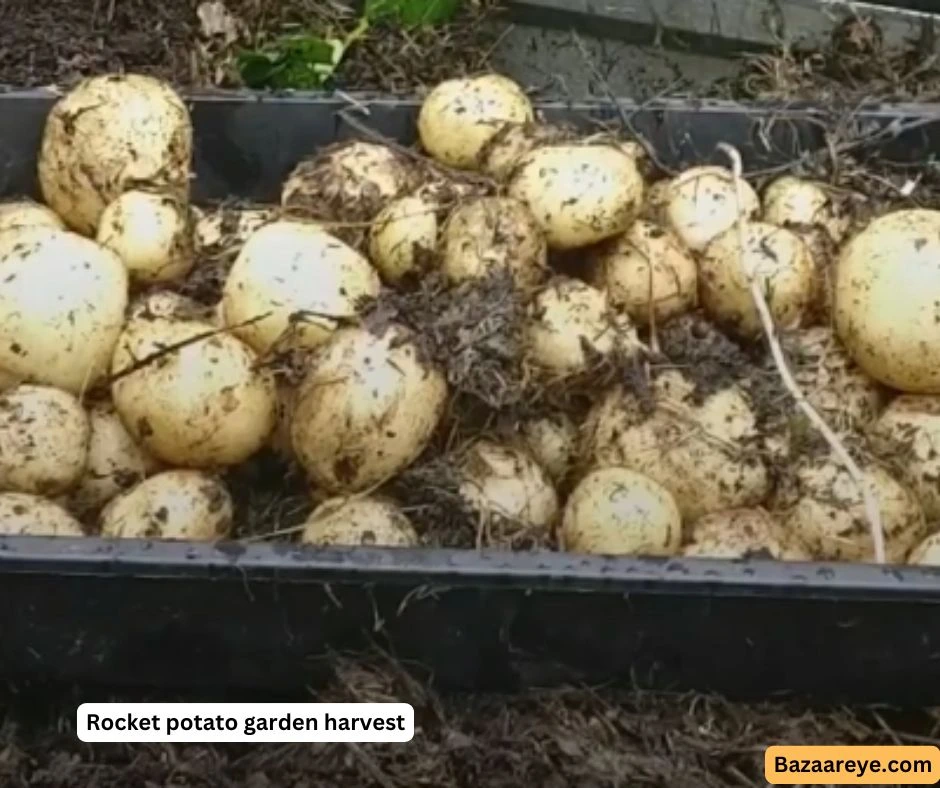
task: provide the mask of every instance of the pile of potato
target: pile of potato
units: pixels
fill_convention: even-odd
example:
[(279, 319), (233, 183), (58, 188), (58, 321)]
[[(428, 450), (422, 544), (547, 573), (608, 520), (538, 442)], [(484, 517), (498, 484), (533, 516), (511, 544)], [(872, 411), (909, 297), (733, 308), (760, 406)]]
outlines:
[[(303, 469), (317, 504), (298, 538), (313, 544), (416, 546), (424, 527), (381, 490), (419, 458), (446, 423), (453, 394), (445, 372), (426, 356), (416, 329), (390, 320), (377, 326), (359, 318), (384, 290), (410, 287), (434, 270), (455, 287), (504, 271), (525, 302), (525, 363), (537, 374), (563, 380), (583, 373), (594, 358), (641, 359), (665, 325), (696, 310), (740, 344), (764, 342), (744, 263), (755, 270), (777, 328), (803, 362), (797, 379), (811, 402), (841, 436), (863, 436), (876, 449), (863, 469), (879, 501), (890, 561), (940, 562), (940, 211), (902, 209), (854, 227), (821, 184), (785, 175), (759, 190), (721, 166), (703, 165), (654, 181), (641, 145), (606, 134), (588, 136), (543, 122), (518, 84), (494, 74), (442, 82), (425, 97), (417, 121), (421, 154), (369, 139), (335, 145), (298, 164), (282, 185), (281, 204), (218, 213), (190, 203), (193, 131), (187, 106), (167, 84), (136, 74), (87, 78), (55, 104), (46, 123), (37, 167), (43, 203), (15, 199), (0, 205), (0, 527), (4, 533), (213, 540), (231, 535), (235, 506), (222, 474), (272, 447)], [(598, 554), (870, 561), (873, 545), (859, 490), (835, 456), (817, 447), (800, 452), (784, 424), (765, 430), (745, 387), (729, 382), (701, 396), (683, 368), (652, 365), (644, 393), (622, 382), (599, 391), (587, 418), (563, 412), (522, 422), (512, 442), (482, 435), (461, 453), (459, 495), (482, 523), (540, 534), (561, 550)], [(225, 247), (230, 259), (217, 303), (200, 303), (177, 286), (197, 273), (205, 250)], [(275, 376), (271, 359), (288, 353), (303, 362), (294, 382)]]

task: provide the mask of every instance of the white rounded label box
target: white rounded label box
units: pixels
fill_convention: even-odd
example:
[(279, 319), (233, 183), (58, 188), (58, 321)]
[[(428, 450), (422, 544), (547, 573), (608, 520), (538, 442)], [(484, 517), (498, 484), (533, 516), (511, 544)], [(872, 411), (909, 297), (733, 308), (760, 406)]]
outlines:
[(142, 743), (181, 742), (203, 743), (244, 742), (288, 743), (293, 742), (408, 742), (414, 737), (414, 708), (408, 703), (84, 703), (77, 710), (77, 737), (84, 742)]

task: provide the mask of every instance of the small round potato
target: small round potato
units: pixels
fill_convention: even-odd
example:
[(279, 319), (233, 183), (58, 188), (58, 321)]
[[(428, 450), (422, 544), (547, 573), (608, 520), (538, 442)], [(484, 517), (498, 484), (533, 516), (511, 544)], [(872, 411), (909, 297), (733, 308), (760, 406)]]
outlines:
[(437, 205), (431, 201), (415, 194), (392, 200), (378, 215), (371, 226), (369, 240), (369, 258), (385, 281), (394, 284), (406, 277), (420, 273), (427, 269), (433, 261), (437, 246), (438, 234)]
[(233, 524), (233, 502), (224, 484), (215, 477), (195, 470), (169, 470), (154, 475), (112, 499), (101, 512), (100, 521), (101, 535), (106, 538), (122, 538), (211, 541), (228, 536)]
[(60, 505), (42, 496), (26, 493), (6, 492), (0, 494), (0, 536), (40, 536), (81, 537), (85, 536), (81, 523)]
[(645, 183), (636, 160), (615, 144), (563, 144), (538, 147), (521, 159), (507, 187), (508, 194), (526, 204), (545, 233), (550, 248), (562, 250), (589, 246), (626, 231), (642, 210), (645, 190)]
[(830, 194), (823, 184), (789, 175), (784, 175), (771, 182), (764, 191), (762, 202), (763, 206), (762, 219), (768, 223), (787, 228), (818, 226), (824, 228), (834, 242), (838, 243), (843, 240), (847, 226), (846, 221), (837, 214)]
[(596, 469), (588, 473), (573, 490), (565, 505), (561, 528), (561, 540), (566, 550), (571, 552), (618, 555), (667, 556), (676, 554), (680, 545), (682, 525), (679, 509), (672, 495), (653, 479), (623, 467), (612, 466)]
[(760, 209), (760, 201), (754, 189), (742, 178), (738, 180), (742, 202), (739, 208), (734, 176), (730, 170), (719, 166), (701, 166), (688, 169), (669, 181), (668, 192), (661, 197), (665, 203), (664, 213), (666, 221), (685, 245), (694, 251), (702, 251), (717, 237), (735, 226), (739, 215), (748, 220), (757, 215)]
[(43, 226), (65, 231), (66, 226), (60, 217), (53, 211), (40, 203), (27, 199), (0, 201), (0, 231), (26, 227)]
[(132, 279), (144, 283), (167, 282), (184, 278), (194, 266), (193, 220), (187, 204), (173, 195), (152, 191), (132, 190), (123, 193), (106, 206), (100, 218), (96, 238), (100, 245), (115, 252), (125, 264)]
[(524, 123), (533, 121), (535, 116), (533, 106), (520, 86), (510, 79), (499, 74), (491, 73), (480, 76), (445, 80), (434, 87), (425, 98), (420, 108), (417, 123), (421, 144), (431, 157), (449, 166), (462, 169), (474, 169), (480, 166), (480, 153), (486, 143), (497, 134), (506, 122)]
[(418, 546), (419, 538), (409, 519), (399, 507), (389, 500), (368, 497), (356, 498), (339, 497), (326, 500), (315, 509), (306, 520), (300, 538), (302, 543), (317, 545), (400, 547)]
[(940, 533), (935, 532), (928, 536), (911, 550), (907, 558), (907, 563), (912, 565), (931, 566), (940, 566)]
[(515, 283), (522, 288), (535, 286), (546, 278), (549, 272), (546, 240), (535, 218), (523, 203), (508, 197), (482, 197), (469, 200), (459, 205), (451, 212), (442, 228), (440, 242), (442, 271), (452, 283), (475, 279), (481, 279), (500, 271), (509, 271)]
[(695, 521), (688, 530), (688, 537), (681, 551), (682, 556), (721, 559), (767, 558), (775, 560), (811, 561), (812, 557), (808, 548), (795, 536), (787, 533), (773, 517), (762, 507), (727, 510), (707, 515)]
[(587, 255), (589, 278), (592, 284), (605, 292), (611, 305), (625, 309), (632, 319), (642, 325), (649, 325), (651, 309), (658, 326), (677, 315), (694, 309), (697, 304), (698, 275), (696, 262), (672, 231), (652, 222), (641, 219), (633, 223), (628, 231), (593, 248)]
[(748, 222), (745, 227), (746, 246), (742, 261), (740, 238), (737, 225), (715, 237), (707, 246), (702, 256), (699, 269), (700, 299), (706, 313), (719, 325), (734, 334), (748, 338), (758, 336), (763, 330), (752, 295), (746, 269), (751, 270), (759, 283), (777, 328), (785, 330), (799, 327), (806, 321), (814, 301), (816, 283), (814, 262), (804, 242), (791, 231), (761, 222)]
[(834, 321), (838, 335), (852, 357), (872, 377), (891, 387), (907, 393), (940, 394), (940, 215), (940, 211), (916, 209), (896, 211), (876, 219), (843, 246), (836, 266), (834, 298)]
[(273, 349), (313, 348), (325, 341), (337, 326), (337, 319), (354, 317), (360, 308), (360, 301), (377, 297), (381, 285), (379, 277), (366, 258), (339, 239), (313, 224), (285, 220), (266, 224), (254, 233), (243, 246), (230, 271), (223, 288), (224, 318), (232, 332), (259, 353), (264, 354)]
[(556, 485), (565, 478), (573, 462), (577, 449), (578, 429), (572, 418), (560, 410), (545, 416), (528, 420), (521, 425), (520, 430), (523, 445), (537, 462), (546, 470)]
[(75, 396), (58, 388), (22, 384), (0, 395), (0, 490), (56, 496), (75, 486), (85, 470), (89, 449), (90, 431), (89, 416)]

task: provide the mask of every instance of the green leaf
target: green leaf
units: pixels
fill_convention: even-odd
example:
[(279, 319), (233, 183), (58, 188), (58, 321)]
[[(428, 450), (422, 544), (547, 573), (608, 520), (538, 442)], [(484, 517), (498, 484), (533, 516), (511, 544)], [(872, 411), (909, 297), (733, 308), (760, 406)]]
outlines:
[(365, 14), (368, 19), (392, 21), (406, 27), (415, 27), (439, 24), (449, 21), (455, 16), (461, 5), (461, 0), (366, 0)]
[(342, 59), (346, 49), (343, 42), (336, 39), (326, 39), (306, 34), (295, 34), (280, 37), (261, 50), (243, 52), (239, 55), (237, 63), (240, 75), (245, 85), (253, 89), (267, 88), (308, 90), (322, 87), (329, 79)]

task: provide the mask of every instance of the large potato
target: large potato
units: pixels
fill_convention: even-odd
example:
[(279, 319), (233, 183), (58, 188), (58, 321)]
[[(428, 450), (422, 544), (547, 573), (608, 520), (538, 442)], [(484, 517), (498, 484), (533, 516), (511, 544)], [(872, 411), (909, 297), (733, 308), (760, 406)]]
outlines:
[(573, 249), (596, 243), (626, 231), (643, 208), (645, 184), (636, 160), (614, 144), (562, 144), (543, 146), (535, 149), (520, 160), (507, 187), (508, 194), (527, 205), (546, 234), (549, 247), (556, 249)]
[(652, 479), (624, 467), (612, 466), (592, 470), (576, 486), (566, 502), (561, 527), (561, 539), (565, 550), (573, 552), (618, 555), (662, 556), (675, 554), (679, 548), (682, 532), (682, 522), (678, 506), (669, 491)]
[(28, 493), (6, 492), (0, 494), (0, 536), (14, 536), (18, 535), (39, 536), (81, 537), (85, 535), (81, 523), (60, 505), (44, 497)]
[[(663, 214), (665, 220), (685, 245), (695, 251), (703, 251), (710, 242), (734, 226), (739, 218), (751, 219), (760, 211), (760, 201), (754, 189), (742, 178), (737, 179), (737, 186), (732, 172), (724, 167), (714, 166), (701, 166), (688, 169), (669, 181), (665, 193), (656, 198), (664, 203)], [(742, 205), (738, 206), (738, 190), (739, 186)]]
[(228, 536), (233, 524), (233, 504), (230, 494), (222, 482), (214, 476), (195, 470), (169, 470), (154, 475), (112, 499), (101, 512), (99, 520), (101, 535), (106, 538), (124, 538), (211, 541)]
[(762, 507), (727, 510), (704, 516), (692, 523), (681, 551), (682, 556), (721, 559), (769, 558), (774, 560), (811, 561), (813, 556), (797, 535), (788, 533), (775, 518)]
[(277, 221), (265, 225), (255, 232), (243, 246), (230, 271), (223, 288), (224, 317), (234, 334), (247, 343), (257, 352), (263, 354), (274, 348), (312, 348), (323, 342), (337, 326), (339, 319), (356, 316), (364, 300), (377, 297), (381, 284), (378, 275), (366, 258), (340, 240), (315, 225), (291, 221)]
[(189, 273), (195, 262), (194, 251), (193, 220), (187, 203), (172, 195), (153, 191), (131, 190), (123, 193), (107, 205), (100, 217), (96, 238), (99, 244), (115, 252), (127, 267), (132, 279), (145, 283), (167, 282), (180, 279)]
[(508, 271), (518, 286), (525, 288), (538, 284), (549, 274), (546, 240), (536, 219), (523, 203), (508, 197), (480, 197), (461, 203), (449, 215), (441, 231), (440, 246), (442, 271), (452, 283), (475, 279), (481, 279), (500, 271)]
[(910, 393), (940, 393), (940, 231), (940, 211), (918, 209), (897, 211), (876, 219), (843, 246), (835, 271), (834, 320), (839, 337), (856, 362), (871, 376), (889, 386)]
[(698, 298), (698, 274), (695, 260), (672, 231), (650, 221), (640, 219), (633, 223), (627, 232), (601, 243), (586, 254), (590, 282), (605, 292), (611, 305), (625, 309), (632, 319), (641, 324), (649, 324), (651, 314), (660, 325), (675, 316), (695, 308)]
[(314, 545), (402, 547), (416, 546), (419, 541), (416, 531), (408, 518), (398, 506), (389, 500), (371, 497), (349, 498), (338, 497), (324, 501), (311, 513), (304, 523), (300, 538), (300, 542)]
[(745, 250), (743, 256), (738, 227), (734, 226), (709, 242), (701, 258), (699, 269), (700, 297), (703, 308), (716, 323), (732, 333), (749, 338), (761, 334), (762, 327), (745, 268), (752, 271), (765, 298), (775, 324), (780, 329), (797, 328), (806, 322), (814, 300), (816, 290), (815, 267), (808, 249), (801, 239), (789, 230), (760, 222), (748, 222), (745, 227)]
[(106, 74), (85, 78), (55, 103), (46, 120), (39, 151), (38, 176), (44, 200), (74, 231), (93, 237), (105, 207), (126, 190), (143, 186), (161, 187), (181, 198), (188, 199), (193, 141), (193, 130), (187, 107), (170, 85), (153, 77), (137, 74)]
[(61, 230), (66, 229), (64, 222), (56, 213), (44, 205), (27, 199), (0, 201), (0, 231), (26, 227), (43, 226)]
[(484, 145), (499, 132), (506, 122), (525, 123), (534, 120), (534, 110), (528, 98), (519, 85), (508, 78), (498, 74), (486, 74), (481, 76), (446, 80), (435, 86), (423, 100), (417, 120), (418, 134), (423, 147), (431, 157), (447, 165), (462, 169), (473, 169), (480, 166), (479, 159)]
[(56, 496), (76, 485), (85, 469), (89, 450), (90, 428), (88, 415), (77, 398), (70, 393), (50, 387), (23, 384), (0, 395), (0, 490)]
[(416, 460), (429, 441), (443, 414), (448, 389), (442, 372), (426, 363), (410, 332), (393, 323), (374, 333), (365, 328), (341, 328), (317, 350), (294, 398), (290, 435), (296, 458), (315, 484), (335, 494), (360, 492), (395, 475)]
[(259, 368), (257, 356), (249, 346), (229, 334), (213, 334), (213, 325), (203, 321), (155, 317), (130, 320), (117, 345), (112, 362), (112, 400), (132, 438), (159, 459), (171, 465), (196, 468), (235, 465), (247, 459), (267, 442), (276, 422), (276, 387), (271, 373)]
[(128, 301), (128, 275), (123, 263), (114, 253), (77, 234), (41, 226), (9, 230), (0, 234), (0, 368), (26, 381), (55, 386), (76, 394), (94, 385), (107, 370), (115, 343), (121, 330)]

